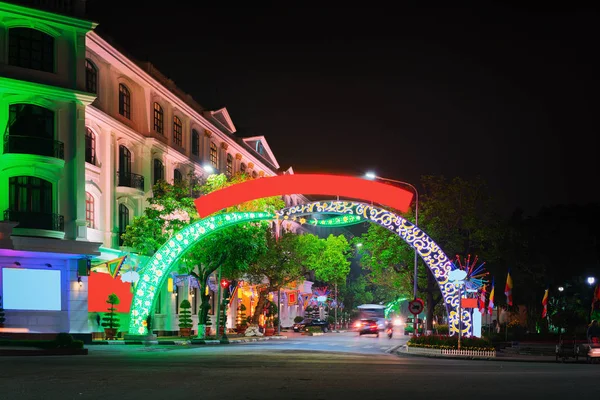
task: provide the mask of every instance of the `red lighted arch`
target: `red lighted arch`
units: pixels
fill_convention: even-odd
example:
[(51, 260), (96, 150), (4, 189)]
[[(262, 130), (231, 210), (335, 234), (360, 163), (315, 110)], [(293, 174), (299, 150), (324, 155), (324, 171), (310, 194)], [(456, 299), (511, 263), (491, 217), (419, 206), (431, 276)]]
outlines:
[(339, 196), (343, 198), (354, 199), (381, 204), (403, 212), (408, 210), (412, 196), (412, 192), (399, 187), (360, 178), (348, 176), (317, 174), (296, 174), (292, 175), (282, 175), (251, 180), (222, 189), (196, 199), (195, 204), (200, 217), (205, 217), (222, 209), (252, 200), (266, 197), (295, 194)]

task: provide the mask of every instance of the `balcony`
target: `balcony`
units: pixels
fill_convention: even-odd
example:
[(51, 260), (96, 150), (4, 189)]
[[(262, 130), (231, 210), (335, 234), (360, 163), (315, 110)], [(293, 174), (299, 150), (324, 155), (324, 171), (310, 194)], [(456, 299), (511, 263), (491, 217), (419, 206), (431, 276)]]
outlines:
[(144, 191), (144, 177), (140, 175), (132, 173), (117, 172), (117, 186), (133, 188), (139, 190)]
[(20, 211), (4, 210), (4, 221), (18, 222), (19, 224), (15, 229), (39, 229), (43, 230), (64, 232), (64, 216), (57, 214)]
[(55, 140), (29, 136), (9, 135), (4, 135), (4, 154), (29, 154), (56, 158), (59, 159), (64, 160), (64, 143)]

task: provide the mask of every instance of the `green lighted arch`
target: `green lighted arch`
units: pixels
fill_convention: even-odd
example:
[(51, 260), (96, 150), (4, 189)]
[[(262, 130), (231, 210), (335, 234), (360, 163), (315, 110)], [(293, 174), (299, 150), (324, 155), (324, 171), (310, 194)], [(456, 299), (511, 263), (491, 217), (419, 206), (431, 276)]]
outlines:
[(129, 331), (130, 334), (145, 334), (147, 331), (145, 326), (147, 317), (154, 308), (158, 292), (164, 283), (170, 271), (180, 258), (198, 241), (220, 230), (241, 223), (274, 219), (274, 215), (266, 212), (234, 212), (206, 218), (196, 222), (184, 228), (168, 240), (149, 260), (137, 283), (131, 305)]

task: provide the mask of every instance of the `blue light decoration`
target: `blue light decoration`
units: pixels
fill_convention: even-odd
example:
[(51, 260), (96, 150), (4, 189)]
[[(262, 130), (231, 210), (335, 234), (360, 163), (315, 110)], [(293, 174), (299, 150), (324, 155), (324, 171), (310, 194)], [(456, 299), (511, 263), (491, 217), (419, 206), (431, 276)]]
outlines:
[(474, 293), (480, 291), (488, 282), (485, 278), (489, 273), (484, 270), (485, 261), (477, 266), (478, 257), (476, 255), (471, 262), (471, 255), (466, 256), (468, 257), (463, 262), (458, 254), (451, 266), (452, 270), (461, 270), (466, 272), (466, 276), (464, 279), (464, 286), (467, 293)]

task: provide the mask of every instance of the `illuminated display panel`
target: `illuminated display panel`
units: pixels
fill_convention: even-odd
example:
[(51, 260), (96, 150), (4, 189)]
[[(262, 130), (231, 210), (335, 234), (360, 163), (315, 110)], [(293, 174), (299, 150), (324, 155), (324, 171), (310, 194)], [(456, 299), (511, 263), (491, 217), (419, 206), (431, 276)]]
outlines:
[(21, 310), (61, 311), (61, 272), (57, 270), (29, 269), (14, 268), (2, 268), (3, 301), (4, 309)]

